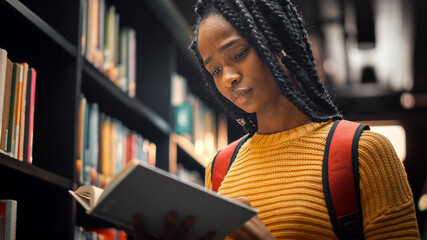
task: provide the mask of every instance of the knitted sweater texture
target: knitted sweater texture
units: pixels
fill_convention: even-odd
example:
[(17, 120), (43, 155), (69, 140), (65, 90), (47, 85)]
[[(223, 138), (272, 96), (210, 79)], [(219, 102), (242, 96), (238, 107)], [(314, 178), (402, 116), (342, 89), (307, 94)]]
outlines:
[[(329, 121), (325, 123), (311, 123), (283, 132), (266, 135), (256, 133), (241, 147), (235, 160), (219, 189), (219, 193), (233, 198), (240, 197), (245, 197), (249, 199), (253, 207), (259, 210), (258, 216), (277, 239), (336, 239), (329, 217), (324, 198), (322, 179), (322, 163), (326, 139), (333, 122)], [(417, 224), (412, 194), (402, 162), (398, 158), (391, 143), (384, 136), (368, 130), (362, 133), (359, 143), (359, 161), (361, 200), (362, 205), (364, 234), (366, 239), (419, 239)], [(211, 163), (206, 167), (206, 187), (211, 189)]]

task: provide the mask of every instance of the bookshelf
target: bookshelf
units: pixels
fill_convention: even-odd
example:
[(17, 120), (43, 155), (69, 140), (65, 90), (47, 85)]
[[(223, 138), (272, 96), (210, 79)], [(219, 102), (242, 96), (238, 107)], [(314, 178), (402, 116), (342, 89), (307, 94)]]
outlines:
[(82, 93), (89, 102), (98, 102), (100, 111), (121, 121), (128, 128), (134, 130), (157, 145), (157, 157), (156, 166), (167, 171), (178, 162), (191, 169), (204, 174), (204, 167), (209, 159), (194, 152), (194, 144), (173, 134), (173, 108), (171, 104), (171, 73), (177, 72), (186, 76), (193, 92), (203, 88), (195, 60), (187, 48), (191, 38), (191, 31), (173, 2), (166, 0), (125, 1), (113, 0), (106, 0), (107, 4), (116, 6), (116, 10), (120, 15), (120, 26), (130, 26), (137, 32), (137, 63), (136, 70), (137, 80), (136, 97), (132, 99), (81, 55), (82, 45), (80, 40), (82, 35), (83, 1), (27, 0), (0, 0), (0, 15), (1, 29), (0, 48), (8, 50), (8, 58), (15, 62), (26, 62), (37, 70), (36, 104), (34, 126), (33, 164), (24, 163), (0, 151), (0, 199), (16, 199), (18, 203), (17, 239), (73, 239), (75, 225), (86, 227), (101, 227), (109, 224), (85, 216), (66, 190), (77, 187), (76, 159), (79, 100)]

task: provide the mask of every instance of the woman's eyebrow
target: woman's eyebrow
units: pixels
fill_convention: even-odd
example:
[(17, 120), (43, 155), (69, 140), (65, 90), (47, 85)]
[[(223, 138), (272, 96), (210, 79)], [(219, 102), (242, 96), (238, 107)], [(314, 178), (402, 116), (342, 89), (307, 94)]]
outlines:
[[(241, 40), (241, 38), (235, 38), (237, 39), (233, 39), (229, 41), (224, 44), (219, 48), (218, 52), (221, 52), (233, 45), (235, 43)], [(205, 66), (214, 59), (213, 58), (212, 56), (209, 57), (205, 59), (207, 60), (204, 60), (204, 62)]]

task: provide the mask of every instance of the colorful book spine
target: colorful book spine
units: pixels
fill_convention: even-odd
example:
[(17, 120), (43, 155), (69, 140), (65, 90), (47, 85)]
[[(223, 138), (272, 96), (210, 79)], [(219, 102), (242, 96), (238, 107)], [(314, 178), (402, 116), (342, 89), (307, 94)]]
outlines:
[(2, 129), (1, 134), (0, 145), (0, 149), (6, 151), (6, 150), (8, 135), (9, 120), (11, 97), (12, 82), (13, 68), (14, 64), (8, 59), (7, 58), (6, 75), (4, 92), (3, 103), (2, 121), (1, 126)]
[(5, 95), (6, 78), (7, 60), (7, 51), (3, 49), (0, 49), (0, 140), (1, 142), (2, 134), (2, 128), (1, 128), (3, 120), (3, 116), (4, 100), (3, 96)]
[(2, 109), (0, 113), (0, 149), (4, 151), (9, 155), (21, 161), (32, 163), (32, 149), (34, 118), (35, 95), (36, 77), (36, 71), (26, 63), (15, 63), (8, 59), (4, 60), (5, 55), (3, 49), (0, 49), (0, 94), (0, 105)]
[[(218, 147), (218, 142), (227, 142), (227, 135), (221, 134), (222, 139), (218, 139), (218, 131), (219, 127), (215, 112), (202, 102), (202, 101), (187, 90), (186, 79), (182, 76), (176, 73), (171, 76), (172, 91), (171, 96), (171, 103), (174, 108), (174, 132), (178, 135), (184, 136), (186, 138), (194, 144), (194, 149), (197, 154), (209, 158), (213, 158), (217, 151)], [(222, 124), (226, 124), (223, 121)]]
[(97, 168), (98, 158), (98, 135), (99, 113), (99, 108), (97, 103), (91, 103), (89, 109), (88, 134), (88, 138), (87, 147), (85, 150), (85, 155), (83, 163), (83, 180), (84, 184), (89, 184), (93, 185), (97, 184), (97, 172), (98, 166)]
[(20, 68), (18, 64), (14, 62), (13, 67), (12, 82), (11, 91), (10, 104), (8, 130), (7, 128), (8, 133), (6, 145), (6, 152), (12, 153), (12, 149), (14, 132), (15, 115), (16, 103), (18, 88), (18, 82), (19, 76), (21, 72), (22, 67)]
[(20, 100), (21, 100), (20, 109), (20, 119), (18, 123), (17, 124), (19, 127), (19, 132), (17, 140), (16, 151), (16, 156), (19, 160), (23, 161), (25, 133), (25, 123), (27, 116), (26, 114), (27, 96), (31, 94), (27, 93), (28, 87), (28, 82), (29, 82), (28, 78), (31, 78), (31, 69), (30, 69), (28, 64), (26, 63), (20, 63), (24, 68), (23, 74), (21, 95)]
[(37, 73), (35, 69), (31, 67), (31, 96), (30, 101), (29, 118), (29, 122), (28, 129), (29, 135), (27, 139), (26, 137), (27, 144), (28, 145), (24, 148), (28, 150), (26, 154), (28, 163), (32, 164), (33, 160), (33, 149), (34, 129), (34, 116), (35, 110), (36, 84), (36, 77)]
[(120, 16), (116, 11), (116, 7), (113, 5), (108, 6), (105, 0), (82, 0), (83, 19), (82, 34), (81, 40), (82, 44), (82, 55), (112, 81), (116, 85), (123, 91), (131, 97), (135, 97), (136, 89), (136, 31), (128, 27), (120, 28)]
[(17, 89), (15, 99), (15, 104), (16, 102), (15, 109), (15, 118), (13, 126), (14, 126), (12, 144), (12, 155), (16, 158), (18, 154), (20, 131), (20, 127), (21, 115), (22, 105), (23, 83), (24, 75), (26, 75), (28, 70), (28, 65), (18, 64), (20, 71), (19, 76), (17, 80)]
[(22, 136), (23, 136), (20, 140), (20, 154), (22, 158), (23, 161), (29, 163), (28, 150), (28, 144), (29, 144), (28, 140), (30, 137), (30, 127), (31, 115), (30, 117), (31, 109), (31, 91), (33, 76), (33, 70), (31, 67), (28, 72), (26, 91), (25, 100), (25, 106), (24, 111), (25, 119), (22, 123), (21, 127), (22, 131)]
[(17, 202), (16, 200), (12, 200), (6, 199), (8, 200), (0, 200), (0, 217), (2, 217), (3, 221), (4, 230), (2, 232), (2, 236), (4, 240), (15, 240), (16, 238), (16, 232), (17, 210)]
[(122, 122), (107, 115), (99, 111), (98, 103), (88, 103), (86, 99), (82, 96), (80, 101), (79, 110), (79, 118), (77, 138), (76, 170), (79, 182), (83, 184), (89, 184), (103, 186), (129, 162), (134, 158), (146, 164), (156, 165), (156, 145), (143, 137), (134, 131), (127, 128)]
[(82, 169), (82, 173), (83, 183), (86, 184), (90, 181), (86, 179), (89, 179), (85, 171), (86, 171), (85, 167), (87, 160), (88, 162), (89, 155), (88, 157), (89, 151), (88, 153), (89, 143), (89, 104), (86, 104), (84, 110), (84, 121), (83, 126), (84, 130), (83, 141), (83, 147)]
[(79, 109), (78, 118), (77, 140), (76, 155), (76, 177), (79, 183), (83, 183), (83, 173), (84, 143), (84, 135), (85, 121), (86, 103), (86, 99), (83, 94), (80, 97)]
[(113, 228), (105, 228), (89, 229), (85, 229), (82, 227), (75, 227), (74, 234), (74, 240), (90, 240), (88, 239), (98, 240), (102, 239), (103, 240), (127, 240), (127, 234), (122, 230), (117, 229)]

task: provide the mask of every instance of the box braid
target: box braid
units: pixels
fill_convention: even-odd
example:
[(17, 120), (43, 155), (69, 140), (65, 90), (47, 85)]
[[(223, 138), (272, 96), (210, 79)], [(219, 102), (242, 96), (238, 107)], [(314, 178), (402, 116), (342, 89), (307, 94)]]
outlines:
[[(263, 17), (259, 14), (259, 10), (256, 6), (256, 1), (247, 1), (248, 2), (245, 7), (242, 2), (236, 0), (237, 11), (241, 13), (242, 18), (246, 20), (245, 28), (240, 31), (244, 32), (247, 28), (251, 29), (252, 36), (255, 42), (255, 46), (261, 46), (261, 52), (257, 51), (261, 58), (269, 65), (272, 72), (275, 73), (275, 79), (284, 95), (293, 102), (298, 102), (302, 111), (308, 115), (312, 110), (319, 111), (319, 106), (305, 94), (297, 89), (296, 85), (305, 86), (311, 82), (305, 74), (304, 69), (300, 68), (299, 71), (294, 71), (297, 78), (307, 82), (301, 82), (301, 84), (297, 84), (292, 78), (288, 77), (281, 66), (277, 64), (275, 57), (271, 51), (267, 46), (269, 41), (273, 43), (272, 45), (279, 46), (277, 53), (281, 51), (280, 43), (266, 24), (256, 27), (255, 24), (255, 20), (251, 17), (258, 18), (258, 23), (263, 22)], [(253, 7), (255, 10), (250, 14), (246, 8)], [(261, 29), (262, 33), (258, 32), (257, 29)], [(268, 40), (265, 36), (270, 37)], [(290, 56), (287, 57), (289, 60)]]
[[(271, 12), (270, 19), (278, 18), (282, 21), (282, 25), (272, 23), (273, 26), (289, 26), (290, 24), (298, 29), (298, 31), (291, 29), (277, 29), (278, 32), (297, 32), (291, 35), (292, 41), (283, 43), (282, 46), (287, 46), (287, 48), (290, 53), (286, 57), (282, 58), (282, 61), (285, 65), (288, 68), (304, 89), (309, 98), (321, 107), (325, 109), (329, 109), (332, 113), (337, 111), (321, 82), (316, 69), (316, 65), (307, 34), (304, 28), (302, 19), (299, 16), (295, 7), (288, 0), (283, 2), (283, 9), (286, 9), (287, 14), (294, 17), (287, 18), (282, 11), (282, 7), (277, 4), (273, 4), (269, 1), (261, 0), (260, 3), (265, 5)], [(287, 39), (285, 35), (281, 39)], [(296, 51), (292, 49), (297, 49)]]
[[(237, 107), (220, 93), (215, 86), (211, 74), (205, 69), (203, 60), (199, 52), (197, 39), (199, 27), (203, 20), (209, 16), (216, 14), (223, 15), (254, 49), (270, 70), (282, 94), (313, 121), (318, 122), (342, 118), (322, 84), (318, 75), (314, 58), (302, 20), (293, 4), (288, 0), (198, 0), (196, 4), (196, 12), (198, 16), (198, 22), (195, 27), (195, 37), (189, 48), (195, 53), (210, 90), (217, 101), (222, 104), (226, 112), (232, 117), (246, 123), (243, 128), (250, 133), (254, 133), (257, 129), (256, 115), (247, 113)], [(287, 54), (280, 58), (292, 75), (288, 76), (277, 60), (277, 56), (282, 50)]]

